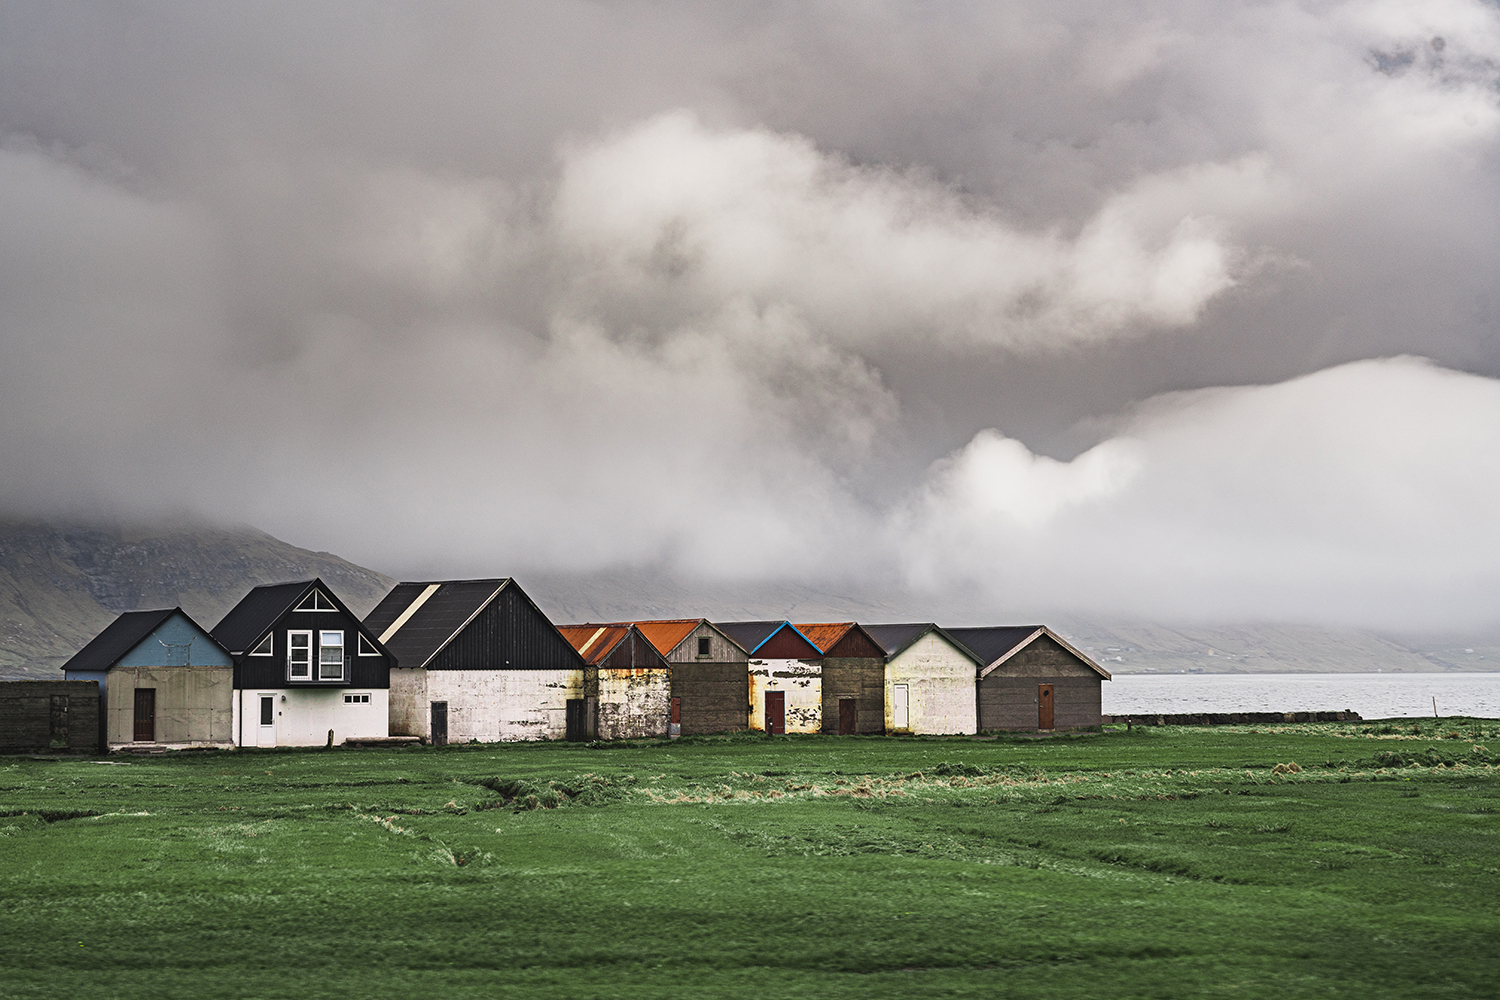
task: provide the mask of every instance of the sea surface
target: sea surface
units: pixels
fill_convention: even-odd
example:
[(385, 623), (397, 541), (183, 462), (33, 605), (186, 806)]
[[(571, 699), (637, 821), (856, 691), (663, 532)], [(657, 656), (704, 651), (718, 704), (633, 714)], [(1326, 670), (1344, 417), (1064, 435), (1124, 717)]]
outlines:
[(1500, 718), (1500, 673), (1274, 674), (1117, 674), (1103, 685), (1103, 714), (1176, 714), (1196, 712), (1268, 712), (1353, 710), (1366, 719), (1424, 716), (1433, 717), (1435, 700), (1438, 715)]

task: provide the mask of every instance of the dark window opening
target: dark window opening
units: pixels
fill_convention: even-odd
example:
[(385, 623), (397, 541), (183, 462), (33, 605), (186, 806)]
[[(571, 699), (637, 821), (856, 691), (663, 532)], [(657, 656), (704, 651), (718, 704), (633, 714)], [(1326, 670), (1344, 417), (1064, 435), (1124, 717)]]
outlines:
[(711, 637), (707, 636), (700, 636), (697, 641), (698, 645), (697, 652), (697, 656), (707, 656), (711, 655)]

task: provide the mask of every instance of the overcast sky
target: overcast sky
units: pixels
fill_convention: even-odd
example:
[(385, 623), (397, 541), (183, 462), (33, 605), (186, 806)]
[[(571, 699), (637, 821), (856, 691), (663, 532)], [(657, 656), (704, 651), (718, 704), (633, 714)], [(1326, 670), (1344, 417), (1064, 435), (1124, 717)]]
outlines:
[(709, 581), (789, 581), (901, 594), (986, 596), (1000, 621), (1052, 613), (1179, 620), (1313, 621), (1407, 629), (1471, 629), (1500, 620), (1500, 8), (1481, 0), (1327, 3), (548, 3), (529, 4), (0, 3), (0, 510), (11, 515), (242, 522), (399, 576), (650, 570)]

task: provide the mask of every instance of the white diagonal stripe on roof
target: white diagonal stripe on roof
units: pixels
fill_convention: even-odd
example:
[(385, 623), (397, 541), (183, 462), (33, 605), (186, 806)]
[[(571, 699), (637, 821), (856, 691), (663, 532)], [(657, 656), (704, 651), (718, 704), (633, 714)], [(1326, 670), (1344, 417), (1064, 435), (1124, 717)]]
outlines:
[(379, 638), (381, 644), (388, 642), (428, 599), (440, 588), (440, 584), (433, 583), (427, 586), (422, 592), (412, 603), (390, 626)]

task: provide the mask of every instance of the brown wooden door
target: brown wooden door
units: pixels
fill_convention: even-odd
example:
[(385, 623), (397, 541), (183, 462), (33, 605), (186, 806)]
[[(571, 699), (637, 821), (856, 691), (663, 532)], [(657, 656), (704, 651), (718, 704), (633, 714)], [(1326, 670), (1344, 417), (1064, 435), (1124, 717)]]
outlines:
[(676, 724), (681, 724), (681, 697), (673, 697), (670, 703), (670, 715), (669, 722)]
[(137, 742), (155, 742), (155, 689), (136, 688), (134, 692), (134, 726), (133, 739)]
[(768, 691), (765, 695), (765, 722), (767, 734), (779, 735), (785, 733), (784, 691)]
[(853, 735), (856, 731), (856, 700), (852, 698), (841, 698), (838, 703), (839, 707), (839, 727), (838, 731), (840, 735)]
[(1042, 730), (1050, 730), (1054, 728), (1054, 689), (1052, 684), (1039, 684), (1038, 703), (1039, 714), (1038, 728)]

